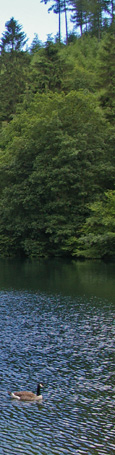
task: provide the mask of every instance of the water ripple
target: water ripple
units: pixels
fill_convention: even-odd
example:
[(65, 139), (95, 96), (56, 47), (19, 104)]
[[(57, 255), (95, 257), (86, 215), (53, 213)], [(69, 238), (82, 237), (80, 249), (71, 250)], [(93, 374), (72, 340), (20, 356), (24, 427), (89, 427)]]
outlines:
[[(20, 454), (31, 455), (59, 455), (63, 454), (82, 455), (109, 455), (114, 453), (114, 383), (114, 317), (113, 310), (107, 302), (100, 302), (96, 299), (88, 301), (84, 298), (72, 298), (46, 294), (10, 291), (0, 292), (0, 397), (0, 411), (1, 415), (0, 426), (1, 455), (16, 455)], [(44, 383), (43, 400), (42, 404), (32, 403), (25, 403), (11, 400), (6, 390), (28, 388), (35, 391), (38, 379)]]

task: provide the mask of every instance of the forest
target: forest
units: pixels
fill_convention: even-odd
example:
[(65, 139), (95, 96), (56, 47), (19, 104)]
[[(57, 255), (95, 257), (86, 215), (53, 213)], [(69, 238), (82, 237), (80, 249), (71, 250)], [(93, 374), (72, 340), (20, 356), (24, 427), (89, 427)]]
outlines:
[[(52, 256), (73, 258), (115, 260), (115, 109), (115, 50), (114, 1), (106, 0), (89, 0), (66, 2), (55, 0), (55, 4), (51, 7), (59, 17), (59, 32), (55, 39), (49, 36), (46, 43), (41, 43), (36, 34), (30, 48), (26, 45), (26, 36), (21, 26), (13, 17), (7, 21), (5, 30), (1, 37), (0, 46), (0, 257), (33, 257), (37, 258)], [(65, 11), (66, 31), (66, 39), (64, 43), (61, 39), (61, 32), (60, 25), (61, 11)], [(74, 24), (74, 33), (68, 34), (67, 17), (67, 11), (70, 7), (71, 13), (71, 19)]]

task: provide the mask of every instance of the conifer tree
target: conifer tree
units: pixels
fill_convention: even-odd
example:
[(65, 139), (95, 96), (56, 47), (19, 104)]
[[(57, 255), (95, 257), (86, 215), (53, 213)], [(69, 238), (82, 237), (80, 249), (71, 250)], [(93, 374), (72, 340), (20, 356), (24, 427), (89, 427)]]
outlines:
[(78, 28), (80, 27), (80, 30), (81, 36), (84, 31), (90, 31), (100, 39), (101, 37), (101, 31), (104, 25), (105, 19), (107, 19), (109, 14), (110, 14), (112, 18), (112, 22), (113, 22), (114, 16), (114, 5), (113, 0), (68, 0), (70, 5), (71, 5), (72, 10), (72, 14), (71, 19), (74, 23), (77, 29)]
[(16, 51), (21, 51), (23, 47), (26, 43), (27, 41), (25, 33), (22, 30), (22, 26), (18, 24), (18, 23), (13, 17), (5, 24), (6, 30), (2, 35), (1, 42), (1, 51), (11, 52)]
[(72, 7), (72, 14), (71, 19), (74, 23), (77, 29), (79, 26), (80, 28), (81, 37), (82, 35), (84, 27), (84, 24), (85, 26), (87, 22), (88, 4), (89, 2), (85, 0), (72, 0), (74, 1), (70, 1), (70, 3)]
[[(59, 27), (58, 31), (59, 39), (59, 43), (61, 40), (61, 0), (54, 0), (55, 2), (50, 6), (52, 7), (48, 8), (48, 12), (52, 11), (57, 14), (59, 15)], [(43, 1), (46, 5), (50, 0), (41, 0), (42, 3)]]
[(16, 20), (12, 17), (10, 21), (6, 22), (6, 29), (2, 36), (1, 41), (0, 74), (0, 88), (1, 86), (0, 95), (0, 120), (5, 120), (9, 121), (14, 113), (15, 113), (16, 105), (21, 99), (22, 94), (24, 91), (26, 83), (27, 70), (30, 57), (28, 53), (22, 51), (24, 46), (26, 42), (26, 36), (21, 27)]
[[(65, 14), (65, 23), (66, 39), (66, 44), (68, 40), (68, 32), (67, 15), (67, 8), (68, 10), (67, 1), (65, 0), (54, 0), (54, 2), (50, 7), (49, 9), (48, 7), (48, 12), (52, 11), (57, 14), (58, 14), (59, 18), (59, 26), (58, 30), (59, 44), (61, 40), (61, 13), (64, 12)], [(43, 1), (46, 5), (50, 0), (41, 0), (42, 3)]]

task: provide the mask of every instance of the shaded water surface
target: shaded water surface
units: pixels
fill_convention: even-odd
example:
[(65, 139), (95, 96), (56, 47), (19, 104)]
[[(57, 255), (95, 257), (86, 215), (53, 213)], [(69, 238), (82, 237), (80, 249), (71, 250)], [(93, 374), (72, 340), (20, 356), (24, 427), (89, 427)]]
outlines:
[[(114, 379), (114, 265), (107, 265), (100, 263), (69, 263), (62, 261), (41, 261), (37, 263), (26, 262), (20, 263), (1, 261), (0, 266), (0, 455), (32, 455), (59, 455), (63, 454), (82, 455), (109, 455), (114, 453), (114, 400), (115, 396)], [(36, 391), (37, 381), (43, 382), (43, 400), (41, 404), (20, 402), (10, 399), (7, 390), (28, 389)]]

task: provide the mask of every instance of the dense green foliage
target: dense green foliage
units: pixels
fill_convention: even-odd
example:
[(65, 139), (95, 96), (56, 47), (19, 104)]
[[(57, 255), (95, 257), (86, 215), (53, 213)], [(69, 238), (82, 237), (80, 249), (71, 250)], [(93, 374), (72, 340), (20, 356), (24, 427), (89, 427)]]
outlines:
[[(80, 257), (113, 258), (115, 253), (115, 225), (114, 221), (115, 209), (114, 170), (114, 116), (115, 112), (114, 95), (114, 37), (110, 31), (103, 36), (100, 42), (96, 36), (85, 35), (67, 45), (47, 41), (44, 47), (36, 40), (30, 52), (10, 48), (2, 50), (0, 58), (0, 101), (1, 105), (0, 114), (1, 126), (0, 139), (0, 255), (7, 256), (18, 255), (35, 257), (51, 255), (62, 255)], [(22, 41), (25, 36), (21, 34)]]
[(109, 191), (105, 194), (105, 198), (103, 198), (103, 201), (98, 201), (93, 203), (90, 208), (91, 212), (90, 216), (86, 220), (86, 222), (83, 228), (83, 231), (81, 236), (76, 243), (77, 247), (73, 254), (76, 256), (82, 256), (88, 258), (94, 258), (92, 257), (98, 258), (105, 257), (110, 258), (114, 257), (115, 249), (115, 190), (113, 191)]

